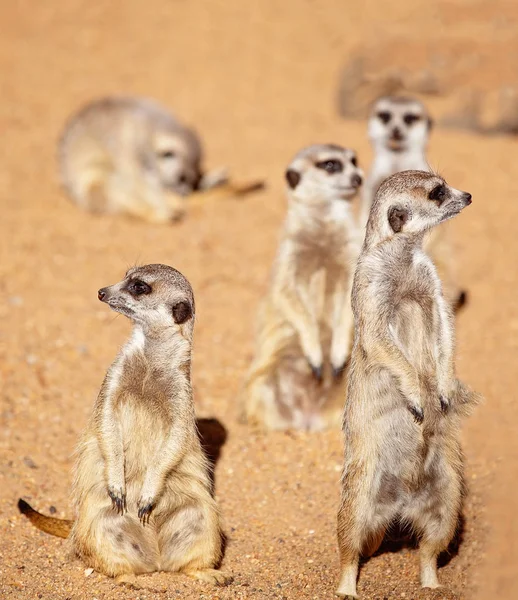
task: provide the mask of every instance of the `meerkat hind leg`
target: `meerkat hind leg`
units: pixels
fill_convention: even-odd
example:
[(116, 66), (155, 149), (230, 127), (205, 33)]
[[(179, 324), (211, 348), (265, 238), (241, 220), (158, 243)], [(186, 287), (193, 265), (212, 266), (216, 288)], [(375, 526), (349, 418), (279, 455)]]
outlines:
[(158, 518), (159, 534), (159, 542), (161, 557), (161, 569), (167, 571), (179, 571), (192, 578), (204, 581), (216, 585), (225, 585), (232, 580), (231, 576), (212, 568), (218, 563), (221, 553), (222, 540), (218, 522), (216, 509), (205, 511), (193, 505), (178, 509), (171, 518), (163, 519), (163, 523)]
[(233, 581), (233, 577), (231, 575), (219, 570), (207, 568), (205, 569), (189, 569), (183, 571), (186, 575), (194, 579), (199, 580), (214, 585), (221, 586), (225, 586), (229, 584)]
[(351, 553), (345, 556), (341, 550), (341, 573), (338, 587), (335, 593), (337, 597), (348, 599), (353, 599), (357, 598), (356, 585), (359, 567), (359, 553)]

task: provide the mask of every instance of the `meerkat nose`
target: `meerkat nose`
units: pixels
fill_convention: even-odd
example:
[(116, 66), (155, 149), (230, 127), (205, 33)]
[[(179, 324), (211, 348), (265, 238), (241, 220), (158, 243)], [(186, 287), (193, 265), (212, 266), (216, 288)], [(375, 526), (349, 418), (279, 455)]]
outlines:
[(397, 141), (401, 141), (403, 138), (402, 134), (399, 128), (397, 127), (395, 127), (392, 132), (392, 138)]
[(106, 291), (104, 289), (100, 289), (98, 292), (98, 299), (101, 301), (103, 301), (106, 295)]
[(470, 205), (472, 202), (472, 196), (470, 193), (466, 192), (464, 192), (463, 195), (464, 200), (466, 204), (466, 205)]
[(355, 187), (359, 187), (362, 183), (363, 179), (362, 178), (359, 174), (354, 174), (351, 178), (351, 184)]

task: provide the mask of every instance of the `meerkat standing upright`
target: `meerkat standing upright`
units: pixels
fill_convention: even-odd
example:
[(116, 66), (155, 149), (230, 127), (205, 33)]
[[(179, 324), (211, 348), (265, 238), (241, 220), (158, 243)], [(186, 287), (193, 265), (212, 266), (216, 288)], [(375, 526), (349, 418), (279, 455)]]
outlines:
[(240, 195), (260, 188), (262, 184), (258, 182), (240, 187), (229, 184), (224, 168), (206, 173), (202, 171), (202, 144), (196, 132), (182, 124), (160, 105), (148, 99), (131, 97), (107, 97), (88, 104), (69, 120), (59, 142), (59, 167), (64, 187), (76, 204), (87, 210), (100, 213), (123, 213), (155, 223), (165, 223), (182, 217), (186, 208), (186, 199), (192, 192), (218, 188), (229, 194)]
[(354, 264), (359, 248), (359, 229), (353, 218), (351, 203), (362, 182), (362, 173), (357, 164), (356, 154), (351, 150), (333, 145), (312, 145), (300, 151), (288, 166), (286, 177), (289, 207), (275, 264), (270, 292), (260, 311), (257, 350), (245, 384), (245, 413), (247, 421), (272, 429), (296, 428), (313, 430), (339, 423), (343, 406), (343, 395), (337, 390), (350, 348), (352, 328), (352, 314), (350, 306), (350, 289)]
[(459, 436), (460, 416), (466, 414), (478, 398), (456, 378), (454, 360), (454, 325), (450, 307), (443, 297), (439, 278), (433, 263), (422, 249), (425, 232), (454, 216), (471, 203), (471, 195), (452, 188), (440, 177), (430, 172), (404, 171), (389, 177), (379, 188), (369, 217), (364, 244), (357, 264), (352, 292), (355, 332), (347, 385), (347, 394), (343, 422), (345, 449), (341, 502), (338, 518), (338, 534), (341, 574), (337, 595), (355, 599), (359, 556), (370, 556), (379, 546), (389, 525), (398, 519), (420, 535), (421, 581), (423, 587), (438, 587), (436, 559), (453, 538), (460, 513), (463, 491), (463, 465)]
[[(426, 156), (430, 132), (433, 121), (423, 104), (418, 99), (385, 96), (377, 100), (372, 109), (368, 124), (368, 133), (375, 152), (374, 159), (363, 189), (360, 217), (362, 225), (366, 224), (376, 192), (383, 180), (395, 173), (406, 170), (414, 170), (431, 171)], [(425, 241), (425, 249), (435, 263), (444, 287), (444, 295), (456, 310), (466, 303), (466, 292), (461, 289), (457, 280), (450, 233), (448, 225), (443, 225), (432, 231)]]
[(130, 318), (134, 324), (133, 334), (108, 370), (90, 421), (79, 446), (74, 476), (73, 495), (77, 516), (73, 524), (42, 515), (20, 500), (19, 508), (38, 528), (62, 537), (70, 536), (74, 551), (89, 566), (109, 576), (124, 576), (161, 570), (182, 572), (194, 578), (217, 584), (228, 583), (229, 577), (216, 569), (222, 556), (222, 537), (217, 506), (212, 496), (207, 463), (197, 435), (190, 377), (191, 349), (194, 321), (194, 299), (191, 287), (186, 278), (173, 268), (163, 265), (149, 265), (130, 269), (122, 282), (99, 290), (99, 298), (114, 310)]

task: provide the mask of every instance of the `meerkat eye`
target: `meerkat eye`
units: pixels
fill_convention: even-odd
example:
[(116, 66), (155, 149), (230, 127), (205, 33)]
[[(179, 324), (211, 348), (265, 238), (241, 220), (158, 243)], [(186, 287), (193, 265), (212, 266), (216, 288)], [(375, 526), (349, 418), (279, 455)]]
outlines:
[(174, 151), (170, 150), (165, 150), (158, 153), (159, 157), (163, 159), (170, 159), (175, 157), (176, 155)]
[(392, 116), (390, 112), (386, 111), (380, 111), (382, 112), (378, 112), (377, 115), (378, 119), (382, 121), (385, 125), (386, 124), (391, 120)]
[(359, 166), (358, 165), (358, 162), (356, 157), (352, 157), (351, 160), (352, 165), (355, 167)]
[(338, 173), (343, 171), (343, 164), (341, 161), (334, 159), (322, 161), (316, 163), (315, 166), (320, 169), (324, 170), (328, 173)]
[(430, 192), (428, 196), (430, 200), (438, 201), (439, 203), (443, 202), (447, 194), (447, 192), (446, 188), (443, 184), (439, 184)]
[(152, 289), (148, 284), (141, 280), (135, 279), (130, 282), (127, 289), (133, 296), (138, 296), (151, 293)]
[(418, 115), (410, 113), (406, 113), (403, 117), (403, 121), (404, 121), (406, 125), (411, 126), (415, 123), (421, 119), (422, 118)]

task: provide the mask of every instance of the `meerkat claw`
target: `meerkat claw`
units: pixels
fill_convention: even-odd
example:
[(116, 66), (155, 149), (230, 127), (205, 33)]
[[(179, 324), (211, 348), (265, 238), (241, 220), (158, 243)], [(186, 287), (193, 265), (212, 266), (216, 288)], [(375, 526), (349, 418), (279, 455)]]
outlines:
[(142, 524), (143, 525), (149, 524), (150, 515), (154, 507), (154, 502), (149, 502), (143, 506), (139, 501), (138, 506), (138, 517)]
[(414, 405), (410, 405), (412, 406), (409, 406), (409, 410), (413, 416), (416, 423), (420, 425), (423, 423), (424, 417), (424, 412), (422, 408)]
[(336, 379), (340, 379), (343, 375), (345, 371), (347, 363), (344, 363), (344, 364), (338, 367), (334, 367), (332, 368), (333, 378)]
[(112, 507), (118, 514), (123, 515), (127, 508), (126, 499), (126, 495), (121, 492), (117, 492), (110, 488), (108, 490), (108, 494), (112, 502)]
[(450, 405), (449, 400), (442, 395), (441, 394), (439, 398), (440, 402), (440, 405), (442, 413), (446, 414), (448, 411)]
[(323, 369), (322, 365), (317, 367), (313, 365), (310, 362), (310, 366), (313, 374), (315, 378), (318, 382), (321, 382), (323, 378)]

